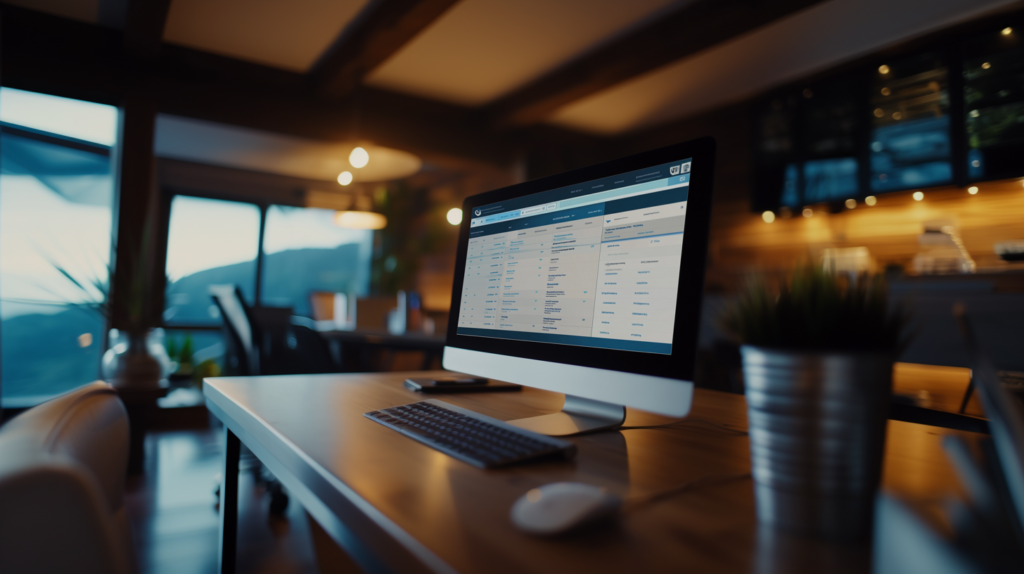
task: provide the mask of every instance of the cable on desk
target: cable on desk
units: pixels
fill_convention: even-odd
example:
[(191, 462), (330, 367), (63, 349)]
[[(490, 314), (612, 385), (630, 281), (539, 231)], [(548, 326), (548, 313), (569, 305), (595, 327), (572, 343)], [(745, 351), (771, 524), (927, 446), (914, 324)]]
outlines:
[(700, 478), (671, 489), (646, 495), (634, 497), (625, 500), (622, 512), (625, 513), (631, 512), (667, 498), (689, 491), (697, 486), (706, 485), (716, 485), (735, 480), (747, 479), (752, 477), (752, 473), (738, 473), (740, 474), (720, 475), (711, 475)]
[(690, 423), (707, 425), (726, 432), (739, 436), (746, 436), (750, 433), (738, 429), (734, 429), (717, 423), (701, 419), (691, 419), (687, 418), (681, 420), (655, 425), (627, 426), (620, 427), (616, 430), (655, 429)]

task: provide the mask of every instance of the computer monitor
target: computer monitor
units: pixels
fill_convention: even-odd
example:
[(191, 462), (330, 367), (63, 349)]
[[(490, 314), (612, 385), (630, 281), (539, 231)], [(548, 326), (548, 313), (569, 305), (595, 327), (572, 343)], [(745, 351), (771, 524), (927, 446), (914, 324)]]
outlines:
[(447, 369), (566, 394), (563, 411), (510, 423), (555, 437), (622, 425), (626, 406), (677, 418), (689, 414), (693, 391), (692, 379), (699, 324), (715, 160), (715, 141), (706, 138), (671, 146), (470, 197), (464, 201), (450, 314), (443, 365)]

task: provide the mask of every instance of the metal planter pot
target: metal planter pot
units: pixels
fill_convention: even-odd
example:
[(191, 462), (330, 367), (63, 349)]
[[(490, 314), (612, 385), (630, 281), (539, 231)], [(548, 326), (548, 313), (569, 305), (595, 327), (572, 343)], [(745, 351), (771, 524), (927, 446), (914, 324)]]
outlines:
[(873, 518), (874, 498), (880, 481), (892, 380), (893, 355), (886, 353), (813, 353), (743, 346), (741, 350), (747, 399), (753, 475), (755, 479), (757, 512), (760, 522), (797, 532), (836, 539), (864, 537), (869, 533)]

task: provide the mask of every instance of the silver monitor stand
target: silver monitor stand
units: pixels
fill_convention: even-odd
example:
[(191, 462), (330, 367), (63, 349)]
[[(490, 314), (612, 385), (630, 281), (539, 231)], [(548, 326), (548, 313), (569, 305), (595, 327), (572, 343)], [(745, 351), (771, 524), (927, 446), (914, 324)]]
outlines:
[(624, 423), (626, 415), (626, 407), (567, 394), (561, 412), (514, 420), (506, 422), (515, 426), (550, 436), (567, 436), (600, 430), (617, 428)]
[(621, 426), (625, 420), (626, 406), (670, 417), (683, 418), (689, 413), (693, 394), (692, 382), (640, 374), (613, 371), (482, 352), (449, 346), (445, 348), (443, 362), (445, 369), (514, 383), (565, 394), (565, 402), (560, 412), (509, 421), (509, 424), (550, 436), (565, 436)]

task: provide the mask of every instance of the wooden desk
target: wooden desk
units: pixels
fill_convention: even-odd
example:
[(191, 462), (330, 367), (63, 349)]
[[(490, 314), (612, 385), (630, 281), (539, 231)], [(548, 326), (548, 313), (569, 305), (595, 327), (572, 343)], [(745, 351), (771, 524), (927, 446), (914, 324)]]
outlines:
[[(414, 373), (386, 373), (206, 379), (204, 390), (210, 410), (226, 424), (226, 457), (222, 505), (223, 572), (233, 569), (238, 437), (253, 451), (318, 522), (366, 571), (495, 573), (548, 572), (784, 572), (807, 571), (869, 571), (867, 545), (827, 545), (757, 528), (751, 480), (707, 485), (624, 516), (617, 525), (577, 533), (557, 539), (537, 539), (517, 531), (509, 520), (509, 508), (528, 489), (556, 481), (581, 481), (605, 486), (625, 497), (665, 490), (700, 477), (747, 472), (750, 468), (747, 438), (697, 424), (685, 424), (663, 429), (626, 430), (570, 438), (580, 449), (574, 462), (549, 462), (484, 472), (447, 456), (361, 416), (368, 411), (422, 400), (424, 396), (405, 390), (400, 383)], [(925, 504), (956, 487), (953, 473), (940, 448), (941, 437), (954, 431), (890, 421), (884, 478), (885, 489)], [(501, 419), (514, 419), (560, 409), (561, 395), (526, 388), (522, 393), (445, 396), (443, 400)], [(697, 389), (691, 417), (739, 428), (747, 427), (744, 397)], [(626, 425), (657, 423), (657, 417), (630, 412)]]

